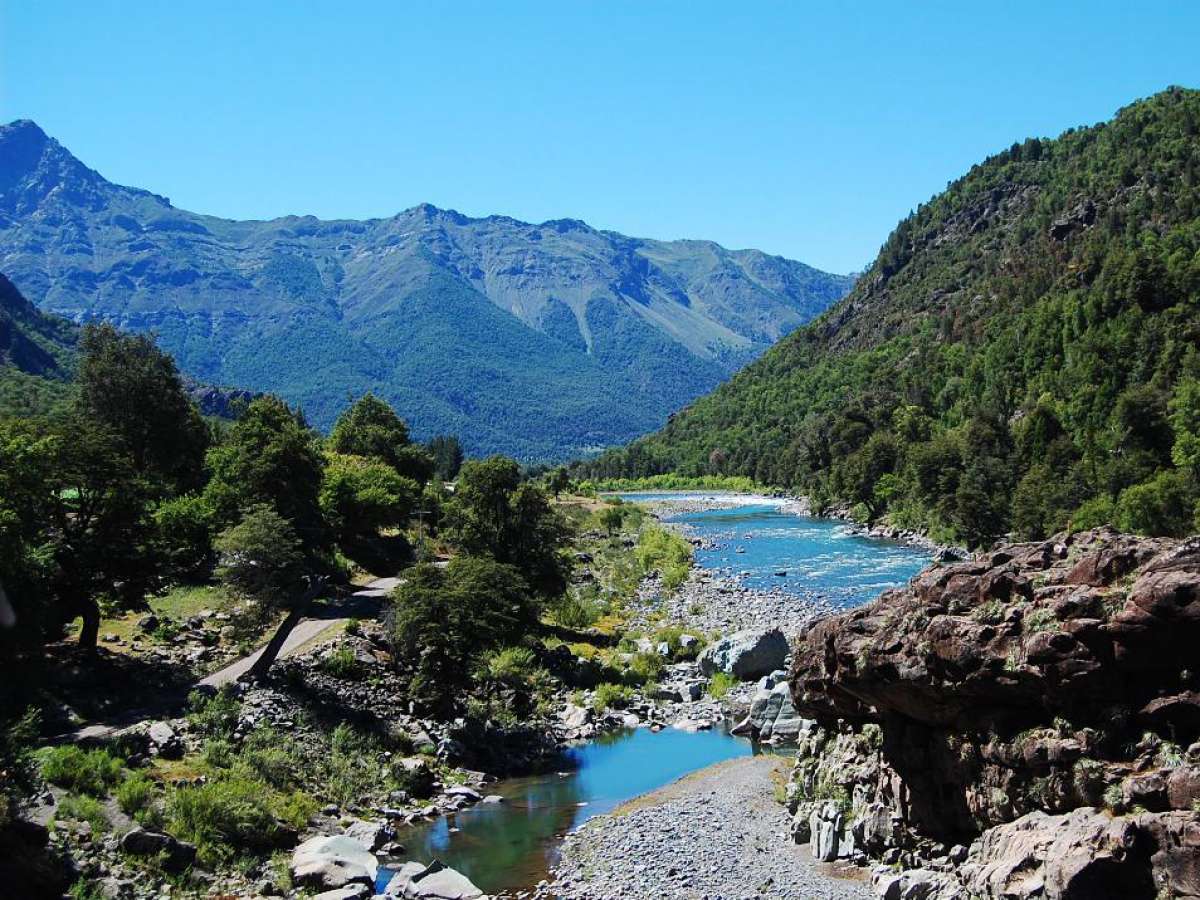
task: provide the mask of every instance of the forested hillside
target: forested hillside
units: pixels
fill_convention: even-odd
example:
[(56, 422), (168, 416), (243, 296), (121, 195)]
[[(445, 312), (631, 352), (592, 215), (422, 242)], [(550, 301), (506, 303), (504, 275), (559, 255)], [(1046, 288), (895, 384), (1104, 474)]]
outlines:
[(1110, 521), (1129, 531), (1180, 534), (1197, 529), (1200, 438), (1200, 92), (1174, 88), (1124, 108), (1108, 123), (1069, 131), (1054, 140), (1027, 139), (986, 160), (900, 223), (849, 296), (810, 325), (795, 332), (713, 394), (697, 401), (655, 434), (578, 467), (579, 474), (596, 477), (723, 473), (806, 492), (819, 504), (854, 503), (861, 518), (927, 528), (934, 536), (980, 544), (1009, 531), (1030, 538)]
[(631, 439), (661, 425), (669, 413), (715, 386), (782, 336), (821, 312), (847, 292), (852, 279), (754, 250), (729, 250), (707, 241), (656, 241), (628, 237), (567, 219), (531, 224), (500, 216), (472, 218), (424, 204), (385, 219), (324, 221), (305, 215), (265, 221), (233, 221), (177, 209), (164, 196), (111, 183), (28, 120), (0, 127), (0, 253), (4, 271), (35, 306), (77, 322), (105, 320), (128, 332), (153, 332), (187, 375), (203, 381), (278, 393), (323, 428), (332, 424), (350, 397), (371, 390), (403, 410), (418, 436), (463, 433), (475, 454), (501, 450), (531, 460), (562, 459)]
[(0, 273), (0, 413), (27, 414), (44, 411), (64, 397), (74, 364), (77, 328), (61, 318), (43, 314), (27, 301), (5, 276)]

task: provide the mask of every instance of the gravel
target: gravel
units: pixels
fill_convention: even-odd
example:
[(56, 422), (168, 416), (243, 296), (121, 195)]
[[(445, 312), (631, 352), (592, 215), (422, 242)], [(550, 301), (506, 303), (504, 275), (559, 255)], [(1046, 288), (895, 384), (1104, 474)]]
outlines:
[(531, 896), (548, 900), (628, 900), (632, 898), (693, 898), (709, 900), (785, 900), (865, 900), (874, 896), (858, 870), (837, 868), (813, 862), (808, 848), (791, 842), (787, 810), (774, 799), (775, 778), (786, 777), (787, 760), (783, 757), (758, 756), (741, 758), (711, 767), (629, 802), (610, 815), (594, 818), (566, 838), (553, 882), (540, 886)]

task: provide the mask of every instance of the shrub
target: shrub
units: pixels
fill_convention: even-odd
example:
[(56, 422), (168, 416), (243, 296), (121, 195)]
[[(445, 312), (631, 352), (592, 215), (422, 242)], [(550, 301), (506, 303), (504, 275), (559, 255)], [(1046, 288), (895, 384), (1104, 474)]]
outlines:
[(153, 801), (155, 790), (154, 783), (144, 772), (134, 771), (127, 774), (125, 778), (117, 787), (115, 794), (118, 805), (123, 812), (135, 818), (147, 811)]
[(648, 684), (658, 679), (666, 665), (666, 660), (656, 652), (651, 651), (635, 654), (629, 664), (629, 677), (632, 682), (638, 685)]
[(87, 822), (95, 833), (103, 833), (110, 830), (111, 824), (102, 803), (93, 796), (84, 795), (68, 794), (59, 803), (56, 814), (56, 818), (67, 819)]
[(715, 699), (720, 699), (727, 695), (731, 689), (735, 687), (738, 683), (738, 679), (731, 674), (723, 672), (717, 672), (712, 677), (708, 686), (708, 694)]
[(86, 751), (74, 745), (43, 748), (38, 754), (42, 777), (47, 781), (75, 792), (95, 796), (104, 796), (120, 780), (123, 764), (122, 760), (111, 755), (107, 750), (101, 749)]
[(590, 627), (600, 618), (602, 610), (599, 603), (589, 598), (571, 594), (566, 594), (552, 605), (550, 612), (555, 622), (565, 628), (578, 630)]
[(353, 681), (358, 679), (362, 676), (361, 668), (352, 649), (348, 646), (342, 644), (323, 657), (319, 663), (319, 669), (323, 672), (336, 678)]
[(635, 552), (635, 556), (643, 572), (658, 571), (664, 587), (669, 591), (674, 591), (686, 580), (692, 561), (692, 547), (683, 538), (674, 533), (655, 525), (647, 525), (642, 531)]
[(491, 653), (484, 657), (480, 667), (480, 675), (486, 679), (515, 686), (527, 682), (538, 668), (536, 655), (527, 647), (508, 647)]
[(611, 708), (623, 708), (633, 699), (633, 692), (629, 687), (612, 683), (603, 683), (596, 688), (593, 701), (593, 709), (600, 714)]
[(186, 718), (195, 730), (208, 737), (231, 737), (236, 727), (241, 706), (231, 687), (226, 686), (221, 688), (215, 695), (209, 695), (199, 691), (193, 691), (188, 698), (190, 710)]

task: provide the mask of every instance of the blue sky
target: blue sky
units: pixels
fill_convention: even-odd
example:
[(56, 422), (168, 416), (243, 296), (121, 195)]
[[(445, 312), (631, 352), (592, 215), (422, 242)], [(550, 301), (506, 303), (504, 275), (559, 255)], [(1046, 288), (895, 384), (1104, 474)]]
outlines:
[(707, 237), (732, 247), (757, 247), (842, 273), (868, 264), (897, 219), (986, 155), (1030, 135), (1044, 136), (1107, 118), (1121, 105), (1174, 83), (1200, 88), (1200, 2), (779, 3), (635, 2), (232, 2), (113, 3), (0, 0), (0, 119), (32, 118), (110, 180), (155, 190), (185, 209), (241, 219), (310, 213), (325, 217), (386, 216), (424, 201), (472, 215), (499, 213), (534, 221), (568, 216), (641, 237)]

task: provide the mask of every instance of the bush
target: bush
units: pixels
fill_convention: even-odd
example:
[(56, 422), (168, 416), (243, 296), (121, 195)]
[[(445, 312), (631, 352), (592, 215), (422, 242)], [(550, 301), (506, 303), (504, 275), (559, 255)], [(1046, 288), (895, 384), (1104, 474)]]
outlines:
[(125, 813), (141, 822), (139, 816), (143, 814), (150, 808), (155, 792), (154, 782), (144, 773), (139, 771), (134, 771), (127, 774), (125, 778), (117, 787), (115, 795), (119, 808)]
[(43, 748), (38, 754), (41, 775), (48, 782), (78, 793), (94, 796), (104, 796), (120, 781), (123, 761), (103, 749), (85, 751), (74, 745)]
[(624, 708), (633, 698), (633, 692), (629, 687), (611, 683), (603, 683), (596, 688), (593, 701), (593, 708), (597, 713), (602, 713), (611, 708)]
[(559, 625), (565, 628), (577, 630), (588, 628), (595, 624), (602, 614), (600, 604), (594, 600), (586, 597), (570, 594), (566, 594), (551, 606), (550, 613), (554, 621)]
[(629, 678), (635, 685), (646, 685), (657, 680), (665, 668), (666, 660), (655, 651), (634, 654), (629, 664)]
[(708, 694), (715, 699), (720, 699), (727, 695), (731, 689), (737, 686), (738, 682), (737, 678), (731, 674), (723, 672), (717, 672), (712, 677), (708, 686)]
[(660, 575), (663, 585), (669, 592), (678, 588), (686, 579), (692, 563), (692, 549), (690, 544), (680, 536), (655, 525), (647, 525), (641, 532), (634, 554), (644, 574), (657, 570)]
[(536, 656), (528, 647), (508, 647), (501, 650), (492, 652), (485, 656), (480, 667), (480, 675), (485, 679), (511, 685), (524, 684), (539, 668)]
[(241, 705), (230, 686), (224, 686), (214, 696), (193, 690), (188, 699), (190, 710), (186, 717), (191, 726), (206, 737), (231, 737), (237, 725)]
[(321, 671), (333, 677), (351, 681), (358, 680), (362, 674), (360, 665), (353, 651), (349, 646), (341, 645), (322, 657), (318, 666)]

